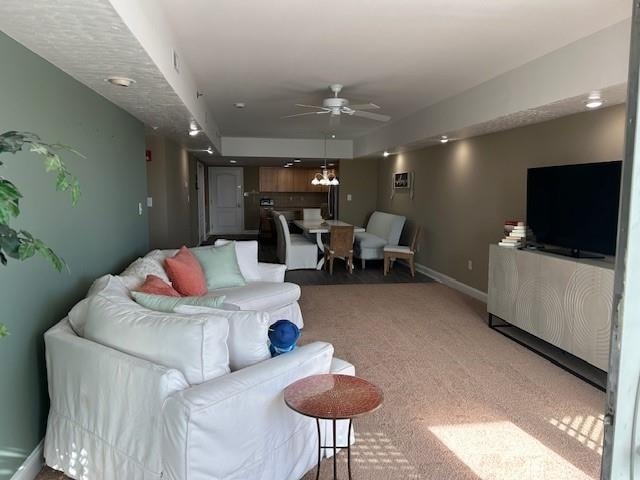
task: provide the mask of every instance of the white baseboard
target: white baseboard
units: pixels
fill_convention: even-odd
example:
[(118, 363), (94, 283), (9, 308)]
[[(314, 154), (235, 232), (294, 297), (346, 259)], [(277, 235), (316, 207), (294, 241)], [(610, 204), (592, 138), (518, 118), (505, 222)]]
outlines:
[(44, 458), (43, 454), (44, 446), (44, 441), (43, 439), (29, 455), (11, 478), (11, 480), (33, 480), (41, 470), (44, 464)]
[(430, 268), (416, 262), (416, 270), (421, 273), (432, 278), (438, 282), (448, 286), (485, 303), (487, 302), (487, 293), (463, 283), (451, 277)]

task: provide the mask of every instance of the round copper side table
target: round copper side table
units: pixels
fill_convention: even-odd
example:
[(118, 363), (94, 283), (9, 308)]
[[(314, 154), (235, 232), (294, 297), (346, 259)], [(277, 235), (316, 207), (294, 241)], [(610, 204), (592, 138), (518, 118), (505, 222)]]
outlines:
[[(287, 406), (298, 413), (316, 419), (318, 438), (318, 462), (315, 480), (319, 479), (321, 455), (323, 449), (333, 448), (333, 479), (337, 480), (337, 465), (336, 456), (338, 448), (347, 448), (348, 477), (352, 479), (351, 466), (351, 447), (350, 443), (352, 424), (353, 419), (372, 412), (379, 408), (383, 401), (382, 391), (374, 385), (363, 379), (349, 375), (331, 374), (321, 374), (307, 377), (297, 381), (287, 387), (284, 392), (284, 399)], [(321, 442), (320, 419), (332, 421), (333, 431), (333, 446), (323, 446)], [(336, 421), (349, 419), (347, 445), (341, 446), (336, 446)]]

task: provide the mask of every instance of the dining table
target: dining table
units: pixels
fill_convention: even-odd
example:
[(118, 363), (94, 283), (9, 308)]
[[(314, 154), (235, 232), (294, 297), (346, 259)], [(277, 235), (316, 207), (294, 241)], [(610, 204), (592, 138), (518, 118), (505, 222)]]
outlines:
[[(328, 220), (314, 219), (312, 220), (294, 220), (293, 224), (300, 228), (303, 232), (309, 236), (315, 235), (316, 243), (321, 254), (322, 254), (317, 264), (316, 269), (321, 270), (324, 263), (324, 250), (325, 246), (321, 235), (330, 233), (332, 226), (352, 226), (352, 224), (338, 220)], [(365, 232), (365, 228), (353, 225), (354, 227), (354, 233)]]

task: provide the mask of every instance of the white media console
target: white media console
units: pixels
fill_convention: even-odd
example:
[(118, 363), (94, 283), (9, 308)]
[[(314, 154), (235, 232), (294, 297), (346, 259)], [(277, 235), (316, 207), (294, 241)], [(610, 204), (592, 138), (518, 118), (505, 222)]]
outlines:
[(489, 260), (488, 313), (578, 357), (602, 370), (607, 371), (608, 363), (613, 292), (614, 265), (603, 260), (576, 259), (532, 250), (522, 250), (491, 245)]

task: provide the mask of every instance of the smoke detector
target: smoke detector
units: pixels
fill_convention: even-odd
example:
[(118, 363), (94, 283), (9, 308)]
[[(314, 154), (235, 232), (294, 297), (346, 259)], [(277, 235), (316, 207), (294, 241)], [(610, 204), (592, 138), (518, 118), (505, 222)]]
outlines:
[(113, 85), (123, 87), (128, 87), (135, 83), (135, 80), (126, 77), (112, 76), (114, 77), (109, 77), (105, 80)]

